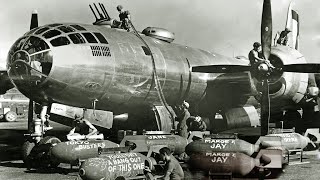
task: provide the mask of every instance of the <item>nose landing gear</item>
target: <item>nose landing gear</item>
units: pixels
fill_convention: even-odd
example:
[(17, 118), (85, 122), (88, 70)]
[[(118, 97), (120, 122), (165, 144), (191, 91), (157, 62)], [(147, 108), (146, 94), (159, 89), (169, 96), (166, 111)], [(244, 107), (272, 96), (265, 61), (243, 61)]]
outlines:
[(52, 147), (61, 142), (58, 138), (52, 136), (48, 136), (44, 137), (45, 132), (49, 128), (45, 127), (45, 123), (47, 120), (48, 116), (46, 115), (47, 111), (47, 106), (43, 106), (40, 114), (40, 118), (37, 118), (33, 120), (33, 103), (29, 103), (32, 107), (29, 107), (29, 114), (28, 121), (29, 125), (28, 128), (29, 134), (24, 135), (28, 138), (25, 142), (22, 147), (22, 153), (23, 161), (28, 170), (32, 168), (52, 168), (57, 167), (60, 163), (51, 155), (51, 151)]

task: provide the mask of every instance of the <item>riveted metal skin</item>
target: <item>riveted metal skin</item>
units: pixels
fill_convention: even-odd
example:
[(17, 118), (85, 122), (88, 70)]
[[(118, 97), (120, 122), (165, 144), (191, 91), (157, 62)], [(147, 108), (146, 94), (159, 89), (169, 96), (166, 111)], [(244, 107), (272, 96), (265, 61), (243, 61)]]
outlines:
[[(214, 53), (182, 45), (167, 42), (141, 34), (141, 35), (151, 49), (151, 53), (139, 38), (133, 33), (113, 28), (107, 28), (102, 26), (79, 24), (64, 23), (41, 26), (30, 31), (12, 45), (7, 60), (8, 75), (17, 88), (25, 95), (37, 102), (55, 102), (71, 106), (92, 109), (92, 101), (96, 102), (95, 109), (113, 112), (117, 114), (127, 113), (136, 115), (136, 121), (131, 123), (131, 127), (137, 124), (143, 124), (150, 125), (148, 121), (139, 116), (142, 110), (161, 103), (154, 85), (153, 70), (151, 55), (153, 55), (162, 91), (167, 103), (172, 106), (183, 100), (189, 101), (191, 108), (199, 104), (198, 115), (210, 115), (222, 110), (226, 110), (237, 107), (243, 107), (251, 96), (259, 94), (259, 82), (255, 80), (254, 73), (245, 72), (239, 73), (203, 73), (191, 72), (191, 67), (197, 66), (220, 65), (239, 65), (248, 66), (249, 60), (243, 59), (231, 58)], [(307, 89), (308, 76), (301, 73), (286, 72), (270, 78), (270, 84), (271, 112), (281, 111), (286, 105), (300, 102)], [(274, 64), (305, 63), (303, 56), (297, 51), (286, 47), (278, 46), (272, 48), (270, 58), (275, 60)], [(93, 35), (98, 32), (106, 39), (108, 43), (83, 41), (82, 43), (72, 43), (71, 35), (76, 34), (83, 38), (84, 33)], [(72, 32), (61, 31), (67, 27), (72, 28)], [(47, 35), (53, 32), (60, 34), (53, 37)], [(222, 131), (231, 127), (218, 127)], [(82, 27), (82, 31), (74, 28), (74, 26)], [(60, 40), (64, 40), (64, 44), (59, 44)], [(142, 127), (135, 127), (136, 130)], [(156, 129), (153, 125), (151, 129)]]

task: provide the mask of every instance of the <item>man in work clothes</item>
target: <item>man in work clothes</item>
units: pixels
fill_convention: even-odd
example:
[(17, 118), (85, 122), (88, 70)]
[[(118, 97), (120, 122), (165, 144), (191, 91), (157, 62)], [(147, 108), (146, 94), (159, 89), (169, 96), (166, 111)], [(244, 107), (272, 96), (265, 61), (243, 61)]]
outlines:
[(81, 117), (80, 115), (76, 114), (75, 117), (75, 119), (73, 123), (73, 127), (68, 134), (67, 137), (77, 135), (84, 135), (86, 139), (93, 135), (97, 135), (98, 133), (97, 129), (87, 120)]
[(188, 104), (186, 101), (184, 101), (181, 106), (181, 108), (180, 112), (179, 112), (177, 117), (178, 121), (179, 122), (177, 127), (178, 133), (178, 135), (187, 139), (188, 137), (188, 132), (187, 119), (191, 118), (190, 117), (190, 114), (188, 110), (189, 106), (189, 102)]
[(130, 12), (129, 11), (125, 11), (124, 12), (123, 7), (122, 5), (118, 5), (117, 8), (117, 9), (119, 13), (120, 22), (121, 22), (120, 28), (124, 29), (128, 31), (130, 31), (129, 20), (131, 20)]
[(165, 163), (165, 174), (163, 178), (165, 180), (180, 180), (184, 178), (184, 173), (182, 167), (181, 167), (179, 162), (172, 154), (171, 150), (167, 147), (164, 147), (159, 150), (160, 156)]
[(290, 29), (286, 28), (285, 29), (285, 30), (281, 32), (278, 40), (277, 41), (278, 44), (286, 46), (288, 45), (288, 35), (291, 31)]

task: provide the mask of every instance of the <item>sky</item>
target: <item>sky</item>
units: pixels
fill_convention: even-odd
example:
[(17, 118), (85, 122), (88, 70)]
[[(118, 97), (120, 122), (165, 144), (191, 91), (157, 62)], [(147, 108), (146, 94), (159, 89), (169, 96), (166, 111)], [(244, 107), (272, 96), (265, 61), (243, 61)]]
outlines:
[[(263, 0), (160, 0), (108, 0), (104, 1), (94, 0), (14, 0), (0, 2), (0, 23), (2, 26), (0, 29), (0, 66), (6, 58), (9, 49), (16, 39), (22, 36), (29, 28), (30, 24), (31, 12), (36, 9), (39, 15), (39, 25), (60, 22), (70, 22), (87, 24), (91, 24), (95, 19), (88, 6), (88, 4), (95, 2), (103, 2), (110, 16), (114, 18), (118, 18), (118, 14), (115, 7), (120, 4), (124, 6), (124, 9), (129, 10), (135, 27), (140, 31), (149, 26), (165, 28), (175, 33), (175, 43), (181, 44), (222, 54), (228, 56), (239, 55), (246, 56), (251, 49), (253, 42), (260, 41), (260, 26)], [(300, 16), (300, 50), (307, 59), (308, 62), (320, 62), (320, 10), (320, 1), (304, 0), (294, 0), (294, 9), (297, 10)], [(282, 31), (285, 26), (287, 9), (291, 0), (271, 0), (273, 17), (273, 32)]]

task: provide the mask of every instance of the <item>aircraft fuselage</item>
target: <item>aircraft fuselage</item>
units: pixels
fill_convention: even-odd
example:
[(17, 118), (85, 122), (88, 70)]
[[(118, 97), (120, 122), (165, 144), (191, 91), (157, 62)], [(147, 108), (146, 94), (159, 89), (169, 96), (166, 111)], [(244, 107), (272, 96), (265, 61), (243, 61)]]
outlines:
[[(40, 27), (26, 34), (25, 39), (20, 48), (23, 55), (19, 55), (19, 50), (15, 47), (19, 42), (14, 45), (9, 54), (9, 65), (19, 59), (31, 63), (35, 61), (45, 64), (51, 63), (51, 68), (44, 68), (38, 69), (48, 77), (42, 77), (38, 83), (32, 85), (32, 93), (25, 81), (31, 73), (23, 70), (24, 65), (17, 65), (11, 68), (9, 75), (18, 77), (13, 80), (20, 90), (36, 101), (50, 101), (80, 107), (92, 108), (92, 102), (96, 99), (96, 108), (111, 111), (124, 111), (138, 105), (149, 104), (160, 104), (154, 82), (152, 61), (150, 53), (153, 53), (157, 72), (164, 95), (169, 104), (174, 104), (186, 100), (192, 103), (198, 103), (204, 95), (207, 87), (207, 82), (215, 79), (222, 74), (210, 74), (192, 73), (190, 70), (192, 66), (215, 64), (240, 64), (247, 65), (249, 61), (226, 57), (190, 47), (166, 42), (140, 34), (149, 46), (153, 52), (149, 52), (141, 40), (133, 33), (129, 33), (123, 30), (91, 25), (80, 25), (84, 30), (77, 30), (68, 24), (61, 24), (57, 26), (51, 25)], [(31, 51), (28, 42), (32, 38), (47, 44), (47, 48)], [(248, 75), (241, 75), (234, 74), (228, 75), (232, 82), (236, 82), (241, 78), (248, 84)], [(76, 45), (70, 37), (74, 38), (72, 34), (77, 34), (86, 41)], [(96, 43), (87, 38), (83, 38), (85, 34), (95, 34)], [(103, 43), (99, 41), (95, 33), (101, 33), (107, 41)], [(67, 33), (63, 32), (61, 27), (70, 27), (73, 31)], [(51, 37), (47, 31), (58, 31), (56, 36)], [(28, 56), (30, 60), (25, 60), (24, 56)], [(226, 77), (221, 79), (230, 80)]]

